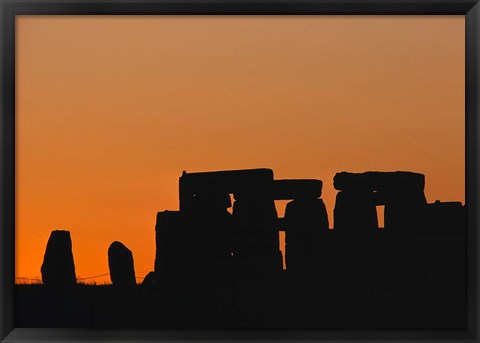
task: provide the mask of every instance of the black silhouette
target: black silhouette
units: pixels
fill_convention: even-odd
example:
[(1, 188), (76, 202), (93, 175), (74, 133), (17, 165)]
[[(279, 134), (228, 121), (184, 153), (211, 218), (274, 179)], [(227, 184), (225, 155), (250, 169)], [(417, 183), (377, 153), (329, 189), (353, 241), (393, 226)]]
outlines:
[(319, 265), (321, 256), (318, 250), (323, 238), (328, 233), (329, 227), (328, 218), (325, 206), (322, 199), (312, 198), (304, 197), (306, 198), (299, 198), (288, 203), (285, 210), (286, 252), (286, 262), (288, 266), (288, 271), (296, 271), (299, 269), (309, 269), (314, 268)]
[(72, 251), (72, 244), (69, 231), (52, 231), (48, 241), (43, 263), (41, 267), (42, 279), (44, 285), (54, 288), (63, 289), (74, 286), (76, 282), (75, 268)]
[(141, 284), (144, 287), (146, 287), (150, 289), (154, 287), (155, 285), (155, 273), (153, 272), (149, 272), (144, 278)]
[(335, 227), (345, 230), (366, 231), (378, 228), (377, 217), (375, 206), (380, 205), (385, 205), (385, 228), (393, 230), (407, 230), (412, 229), (417, 230), (421, 223), (420, 218), (425, 217), (425, 213), (421, 213), (426, 207), (427, 203), (424, 193), (425, 178), (422, 174), (407, 172), (368, 172), (361, 174), (356, 174), (343, 172), (335, 174), (334, 181), (334, 187), (340, 191), (337, 195), (334, 215)]
[[(334, 211), (334, 228), (330, 227), (325, 205), (322, 199), (322, 180), (275, 180), (271, 169), (251, 169), (197, 173), (183, 173), (179, 180), (179, 211), (157, 212), (155, 267), (137, 288), (131, 252), (119, 242), (113, 242), (109, 250), (109, 264), (113, 285), (100, 287), (77, 285), (76, 293), (63, 296), (61, 306), (57, 297), (43, 296), (41, 288), (35, 297), (24, 287), (18, 286), (17, 321), (19, 326), (91, 327), (96, 328), (424, 328), (460, 328), (465, 326), (465, 206), (458, 202), (427, 202), (424, 193), (425, 175), (408, 172), (393, 172), (337, 173), (334, 178), (334, 186), (338, 191)], [(279, 246), (279, 230), (286, 233), (286, 270), (282, 270), (282, 258)], [(287, 204), (284, 218), (278, 218), (274, 200), (292, 200)], [(39, 299), (48, 303), (50, 315), (39, 320), (37, 312)], [(380, 229), (378, 225), (376, 206), (385, 206), (385, 226)], [(130, 287), (131, 292), (110, 292), (120, 285)], [(50, 281), (44, 276), (45, 285)]]
[(126, 289), (134, 287), (136, 284), (136, 280), (135, 276), (133, 255), (131, 251), (124, 245), (121, 242), (115, 241), (110, 246), (108, 250), (108, 261), (110, 273), (110, 277), (113, 285), (117, 287)]

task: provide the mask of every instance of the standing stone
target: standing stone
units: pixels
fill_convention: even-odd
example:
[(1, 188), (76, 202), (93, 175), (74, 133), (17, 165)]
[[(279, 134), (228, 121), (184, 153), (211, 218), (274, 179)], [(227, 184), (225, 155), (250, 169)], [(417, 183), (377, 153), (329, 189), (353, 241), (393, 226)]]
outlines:
[(234, 255), (235, 263), (239, 269), (243, 271), (256, 273), (273, 272), (282, 270), (282, 256), (279, 247), (278, 226), (277, 228), (278, 217), (274, 202), (270, 195), (260, 196), (254, 195), (249, 191), (240, 193), (240, 192), (234, 194), (235, 200), (233, 207), (233, 217), (235, 224), (235, 248)]
[(322, 199), (310, 199), (296, 199), (288, 203), (285, 210), (285, 219), (288, 231), (295, 229), (295, 231), (324, 232), (329, 229), (328, 217), (325, 205)]
[(144, 278), (141, 284), (143, 286), (141, 287), (153, 288), (155, 285), (156, 281), (156, 277), (155, 272), (149, 272)]
[(322, 199), (313, 199), (304, 198), (294, 200), (288, 203), (285, 210), (286, 242), (286, 262), (288, 271), (305, 270), (316, 268), (321, 264), (322, 243), (326, 240), (329, 230), (328, 217), (325, 205)]
[(155, 274), (164, 276), (164, 273), (175, 273), (180, 274), (184, 271), (184, 267), (190, 262), (185, 256), (189, 249), (193, 247), (193, 243), (185, 229), (186, 219), (177, 211), (167, 211), (157, 212), (155, 229), (156, 237)]
[(41, 267), (42, 281), (47, 286), (57, 288), (65, 288), (70, 287), (76, 284), (75, 268), (72, 250), (72, 243), (69, 231), (57, 230), (51, 232), (47, 245), (43, 263)]
[(113, 285), (124, 288), (128, 288), (132, 287), (136, 285), (136, 281), (134, 269), (134, 264), (132, 252), (124, 245), (118, 241), (114, 241), (110, 246), (108, 250), (108, 258), (110, 273), (110, 277)]
[(378, 222), (373, 193), (368, 190), (356, 190), (354, 191), (342, 191), (337, 194), (334, 212), (334, 227), (342, 232), (361, 233), (374, 232), (374, 230), (378, 229)]

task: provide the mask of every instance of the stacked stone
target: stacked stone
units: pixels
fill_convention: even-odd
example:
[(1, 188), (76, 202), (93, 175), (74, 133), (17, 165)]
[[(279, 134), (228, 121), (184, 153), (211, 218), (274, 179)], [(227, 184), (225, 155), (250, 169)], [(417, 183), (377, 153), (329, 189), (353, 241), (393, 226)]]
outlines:
[(363, 233), (371, 232), (378, 227), (377, 215), (375, 205), (385, 205), (385, 228), (396, 229), (414, 224), (426, 206), (426, 201), (424, 193), (425, 178), (422, 173), (401, 172), (376, 172), (354, 173), (343, 172), (335, 174), (334, 181), (334, 188), (340, 191), (337, 195), (334, 213), (334, 227), (344, 232)]
[(198, 207), (199, 203), (199, 196), (212, 195), (210, 194), (223, 195), (233, 194), (239, 192), (247, 191), (253, 196), (262, 196), (265, 189), (265, 185), (273, 181), (273, 172), (271, 169), (261, 168), (259, 169), (233, 170), (208, 172), (186, 173), (185, 170), (179, 180), (180, 212), (184, 214), (188, 213)]
[[(275, 227), (277, 219), (271, 188), (273, 180), (273, 171), (269, 169), (250, 169), (194, 173), (183, 173), (179, 180), (180, 196), (180, 214), (182, 223), (179, 228), (186, 231), (184, 238), (195, 242), (195, 246), (189, 247), (189, 254), (197, 269), (212, 275), (224, 275), (230, 269), (247, 271), (281, 269), (281, 256), (278, 245), (278, 232)], [(227, 209), (232, 206), (230, 199), (230, 194), (234, 194), (233, 216), (228, 213)], [(161, 243), (157, 240), (157, 250)]]

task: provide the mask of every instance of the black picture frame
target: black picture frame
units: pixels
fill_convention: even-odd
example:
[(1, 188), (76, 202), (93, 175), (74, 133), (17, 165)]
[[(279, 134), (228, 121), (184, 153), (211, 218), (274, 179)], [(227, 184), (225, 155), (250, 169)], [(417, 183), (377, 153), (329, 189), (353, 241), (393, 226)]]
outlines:
[[(480, 150), (479, 125), (480, 5), (477, 0), (306, 0), (299, 1), (289, 0), (145, 0), (141, 1), (125, 0), (82, 1), (68, 0), (0, 0), (1, 30), (1, 84), (0, 103), (2, 107), (0, 151), (1, 192), (0, 269), (0, 342), (61, 341), (218, 341), (339, 341), (373, 340), (479, 342), (479, 223), (478, 219)], [(466, 328), (455, 330), (267, 330), (163, 331), (101, 331), (70, 329), (37, 329), (15, 328), (14, 321), (15, 235), (15, 15), (146, 15), (163, 14), (206, 15), (315, 15), (465, 15), (466, 59), (466, 92), (465, 96), (466, 112), (466, 196), (467, 210), (466, 214), (467, 230), (466, 248), (467, 256), (466, 290), (467, 298)]]

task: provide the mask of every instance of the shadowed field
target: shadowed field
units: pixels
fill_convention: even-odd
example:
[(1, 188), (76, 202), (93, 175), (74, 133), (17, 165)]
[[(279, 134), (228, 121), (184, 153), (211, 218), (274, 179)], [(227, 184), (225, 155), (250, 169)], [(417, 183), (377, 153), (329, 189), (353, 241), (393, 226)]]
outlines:
[[(301, 272), (283, 271), (266, 277), (250, 276), (227, 278), (212, 285), (195, 283), (186, 275), (183, 279), (159, 281), (155, 288), (139, 285), (128, 291), (109, 285), (94, 286), (78, 284), (68, 290), (56, 291), (42, 285), (16, 285), (15, 308), (16, 327), (49, 327), (154, 329), (195, 328), (460, 328), (465, 326), (465, 274), (464, 265), (463, 234), (451, 235), (433, 238), (418, 236), (408, 238), (379, 236), (377, 246), (369, 244), (370, 254), (362, 245), (362, 237), (349, 238), (339, 245), (326, 241), (320, 252), (323, 256), (343, 256), (344, 264), (327, 264), (308, 276)], [(392, 241), (397, 248), (410, 247), (412, 254), (402, 254), (402, 260), (396, 259)], [(383, 258), (377, 258), (383, 252)]]

